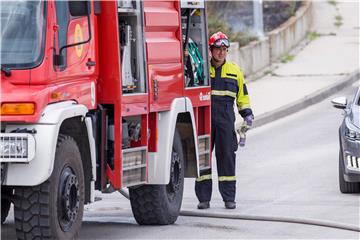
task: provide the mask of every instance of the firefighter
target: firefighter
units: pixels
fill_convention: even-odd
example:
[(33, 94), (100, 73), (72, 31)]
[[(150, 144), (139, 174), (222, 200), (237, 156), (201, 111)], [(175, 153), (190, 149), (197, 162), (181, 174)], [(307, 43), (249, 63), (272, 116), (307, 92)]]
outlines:
[[(235, 163), (236, 158), (235, 153), (238, 147), (236, 133), (234, 127), (235, 118), (234, 107), (234, 101), (236, 101), (238, 111), (245, 123), (251, 126), (254, 118), (251, 108), (247, 89), (244, 80), (243, 74), (239, 66), (226, 60), (228, 49), (230, 45), (228, 37), (223, 32), (217, 32), (210, 37), (209, 42), (209, 47), (212, 55), (211, 59), (210, 74), (211, 79), (212, 123), (212, 149), (215, 149), (219, 185), (219, 189), (227, 210), (236, 208), (235, 195), (236, 190)], [(206, 209), (210, 207), (210, 202), (212, 191), (211, 169), (199, 172), (201, 176), (196, 179), (195, 188), (196, 195), (199, 201), (198, 209)]]

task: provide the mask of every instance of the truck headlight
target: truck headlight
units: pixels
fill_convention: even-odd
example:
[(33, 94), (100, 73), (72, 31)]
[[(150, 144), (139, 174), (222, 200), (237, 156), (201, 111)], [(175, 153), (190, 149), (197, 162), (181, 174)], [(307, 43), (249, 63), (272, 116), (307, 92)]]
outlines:
[(0, 135), (0, 162), (27, 162), (33, 159), (35, 154), (35, 140), (33, 136), (29, 134), (6, 133)]
[(23, 157), (27, 158), (28, 154), (27, 146), (28, 148), (27, 139), (25, 138), (21, 138), (11, 137), (9, 138), (2, 138), (0, 141), (0, 155), (4, 158), (10, 158)]

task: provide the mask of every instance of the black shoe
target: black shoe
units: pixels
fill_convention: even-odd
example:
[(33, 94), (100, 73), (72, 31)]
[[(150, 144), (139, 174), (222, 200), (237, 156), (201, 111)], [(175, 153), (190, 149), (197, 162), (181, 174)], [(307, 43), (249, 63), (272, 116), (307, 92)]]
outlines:
[(235, 209), (236, 207), (236, 202), (225, 202), (225, 208), (228, 209)]
[(206, 209), (210, 208), (210, 203), (208, 202), (200, 202), (197, 206), (198, 209)]

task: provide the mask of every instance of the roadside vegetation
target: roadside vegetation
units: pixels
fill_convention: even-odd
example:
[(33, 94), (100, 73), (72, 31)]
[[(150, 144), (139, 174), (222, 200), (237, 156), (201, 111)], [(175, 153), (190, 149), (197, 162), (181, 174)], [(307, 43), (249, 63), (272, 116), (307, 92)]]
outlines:
[(336, 33), (332, 32), (331, 32), (327, 34), (322, 34), (315, 31), (311, 31), (313, 32), (308, 32), (307, 37), (308, 40), (311, 41), (312, 41), (320, 37), (325, 36), (336, 36)]
[(294, 60), (295, 56), (287, 53), (285, 54), (281, 57), (281, 63), (286, 63), (290, 62)]
[[(208, 22), (208, 31), (210, 35), (218, 31), (224, 31), (229, 37), (231, 42), (238, 42), (241, 47), (246, 45), (253, 41), (258, 40), (258, 38), (255, 33), (253, 33), (253, 1), (208, 1), (206, 4), (207, 8)], [(264, 31), (268, 32), (276, 28), (292, 16), (294, 16), (297, 10), (301, 5), (301, 1), (281, 1), (265, 0), (263, 3), (263, 13)]]
[(341, 15), (336, 15), (335, 17), (335, 21), (334, 25), (338, 27), (339, 27), (344, 23), (342, 21), (343, 19)]
[(224, 20), (221, 20), (221, 19), (217, 13), (213, 10), (212, 9), (208, 9), (208, 30), (210, 35), (216, 32), (221, 31), (227, 34), (231, 42), (237, 42), (241, 45), (239, 46), (244, 46), (251, 42), (252, 41), (258, 40), (258, 38), (254, 35), (249, 32), (238, 32), (233, 30), (229, 23)]
[(279, 26), (290, 18), (290, 17), (295, 16), (296, 12), (301, 5), (301, 1), (297, 0), (293, 1), (284, 1), (264, 0), (263, 3), (264, 26), (264, 30), (267, 32), (271, 31)]
[(312, 32), (309, 32), (307, 35), (307, 39), (311, 41), (312, 41), (320, 37), (322, 35), (315, 31)]
[(331, 5), (333, 5), (336, 9), (337, 15), (335, 16), (335, 20), (334, 25), (337, 27), (341, 27), (339, 26), (343, 25), (343, 18), (340, 14), (339, 7), (337, 6), (338, 2), (335, 0), (328, 0), (327, 2)]
[(336, 0), (328, 0), (328, 3), (334, 6), (338, 5), (337, 4)]

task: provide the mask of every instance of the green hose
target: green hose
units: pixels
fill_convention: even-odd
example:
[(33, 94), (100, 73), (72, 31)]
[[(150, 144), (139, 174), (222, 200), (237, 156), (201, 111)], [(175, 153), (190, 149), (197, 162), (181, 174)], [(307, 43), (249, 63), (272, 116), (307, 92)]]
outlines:
[(203, 83), (204, 79), (203, 59), (199, 51), (197, 44), (190, 38), (189, 39), (188, 45), (187, 47), (190, 57), (193, 68), (194, 78), (194, 84), (196, 85), (200, 85)]

